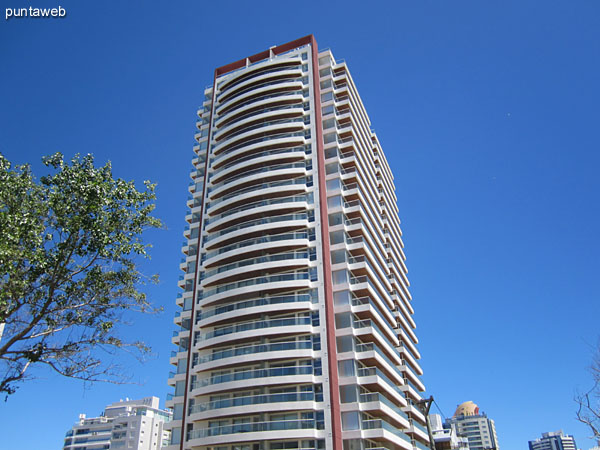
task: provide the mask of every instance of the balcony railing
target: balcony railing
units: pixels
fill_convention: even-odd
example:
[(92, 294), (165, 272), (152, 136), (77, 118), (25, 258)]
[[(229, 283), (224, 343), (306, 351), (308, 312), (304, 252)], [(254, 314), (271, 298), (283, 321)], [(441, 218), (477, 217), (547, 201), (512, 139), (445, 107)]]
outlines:
[(220, 426), (208, 428), (189, 431), (187, 434), (187, 440), (223, 435), (231, 434), (255, 432), (276, 431), (304, 429), (313, 429), (320, 430), (324, 429), (324, 421), (312, 419), (303, 419), (301, 420), (285, 420), (265, 422), (258, 422)]
[[(227, 374), (214, 376), (198, 380), (191, 385), (191, 389), (196, 389), (202, 387), (224, 383), (238, 381), (261, 378), (285, 376), (312, 375), (316, 370), (311, 366), (294, 366), (292, 367), (285, 367), (261, 369), (257, 369), (235, 372)], [(317, 376), (319, 373), (315, 373)]]
[(201, 295), (198, 295), (198, 299), (201, 300), (217, 294), (240, 288), (261, 284), (285, 281), (304, 280), (309, 280), (310, 276), (308, 272), (299, 272), (295, 273), (289, 273), (277, 275), (259, 277), (233, 283), (222, 285), (215, 288), (203, 291)]
[(294, 393), (285, 393), (269, 394), (241, 397), (236, 397), (208, 402), (195, 404), (189, 408), (189, 414), (193, 414), (210, 410), (259, 404), (278, 403), (288, 402), (311, 401), (315, 401), (315, 392), (296, 392)]
[(291, 318), (284, 318), (251, 322), (243, 323), (234, 325), (198, 335), (197, 340), (194, 344), (198, 342), (218, 337), (240, 332), (247, 331), (277, 327), (303, 325), (311, 325), (311, 317), (293, 317)]
[(274, 235), (268, 235), (257, 238), (248, 239), (243, 241), (220, 248), (217, 250), (206, 254), (205, 260), (212, 258), (226, 252), (237, 249), (253, 245), (280, 241), (285, 240), (308, 239), (309, 235), (307, 231), (299, 231), (301, 232), (286, 233)]
[(294, 295), (270, 297), (263, 297), (255, 299), (218, 306), (214, 308), (199, 311), (197, 314), (197, 322), (203, 319), (217, 315), (223, 314), (229, 312), (247, 308), (277, 304), (300, 302), (310, 302), (315, 303), (317, 300), (316, 296), (313, 296), (309, 294), (301, 294), (299, 295)]
[(237, 356), (244, 355), (268, 352), (294, 350), (309, 349), (313, 349), (313, 343), (310, 341), (292, 341), (290, 342), (279, 342), (275, 343), (251, 345), (213, 352), (213, 353), (199, 358), (199, 363), (203, 363)]

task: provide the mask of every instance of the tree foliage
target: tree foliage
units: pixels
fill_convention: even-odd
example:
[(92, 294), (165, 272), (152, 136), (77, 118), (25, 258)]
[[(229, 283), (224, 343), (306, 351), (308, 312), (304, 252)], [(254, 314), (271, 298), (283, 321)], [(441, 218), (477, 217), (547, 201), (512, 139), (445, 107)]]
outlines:
[(577, 419), (588, 427), (592, 433), (591, 437), (595, 440), (597, 445), (600, 446), (600, 344), (599, 342), (593, 362), (590, 368), (594, 383), (592, 388), (584, 394), (578, 394), (575, 399), (578, 404), (578, 409), (576, 415)]
[(28, 165), (13, 166), (0, 154), (0, 393), (12, 394), (20, 382), (32, 377), (31, 367), (45, 365), (65, 376), (91, 381), (124, 381), (126, 374), (113, 363), (115, 353), (121, 350), (130, 350), (139, 358), (150, 350), (143, 342), (127, 342), (119, 338), (118, 329), (126, 311), (157, 312), (141, 289), (151, 278), (143, 277), (135, 262), (147, 256), (148, 246), (140, 239), (144, 229), (161, 227), (160, 221), (151, 215), (155, 201), (154, 185), (145, 181), (145, 190), (139, 192), (133, 183), (113, 178), (110, 163), (96, 169), (92, 155), (74, 157), (68, 165), (58, 153), (43, 159), (51, 174), (36, 180)]

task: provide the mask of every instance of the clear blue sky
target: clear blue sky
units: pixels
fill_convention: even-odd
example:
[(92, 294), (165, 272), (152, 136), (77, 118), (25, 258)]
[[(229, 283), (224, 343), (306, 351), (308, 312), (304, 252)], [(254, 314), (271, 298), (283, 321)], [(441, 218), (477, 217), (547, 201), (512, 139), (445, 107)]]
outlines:
[[(597, 0), (545, 1), (424, 1), (255, 2), (67, 0), (45, 1), (0, 0), (0, 151), (13, 162), (32, 162), (38, 169), (41, 156), (59, 151), (69, 155), (92, 152), (99, 163), (111, 159), (116, 175), (138, 181), (148, 178), (158, 183), (158, 210), (168, 229), (147, 235), (154, 246), (149, 272), (160, 272), (162, 283), (149, 293), (166, 310), (162, 316), (135, 322), (125, 333), (142, 337), (153, 346), (157, 357), (145, 365), (129, 364), (141, 386), (84, 385), (43, 372), (0, 406), (3, 448), (33, 450), (60, 448), (64, 434), (81, 412), (96, 416), (104, 405), (127, 396), (166, 395), (177, 282), (196, 110), (216, 67), (310, 33), (348, 64), (394, 172), (426, 382), (446, 416), (452, 414), (457, 404), (472, 399), (495, 420), (502, 450), (526, 449), (528, 440), (558, 428), (575, 435), (579, 448), (591, 448), (587, 430), (575, 421), (574, 391), (591, 383), (586, 370), (600, 332), (599, 270), (600, 64), (600, 4)], [(68, 9), (66, 19), (3, 19), (5, 7), (58, 6)]]

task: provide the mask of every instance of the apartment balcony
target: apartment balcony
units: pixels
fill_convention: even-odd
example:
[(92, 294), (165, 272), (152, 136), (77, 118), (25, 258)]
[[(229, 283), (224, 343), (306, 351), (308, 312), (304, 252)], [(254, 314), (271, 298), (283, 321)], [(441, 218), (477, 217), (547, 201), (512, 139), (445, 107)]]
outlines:
[(191, 394), (193, 397), (215, 393), (222, 392), (226, 393), (248, 388), (249, 383), (253, 384), (258, 383), (262, 386), (273, 386), (291, 384), (315, 384), (317, 381), (317, 376), (321, 375), (321, 371), (312, 366), (306, 365), (299, 366), (277, 367), (272, 367), (260, 369), (238, 370), (230, 373), (199, 378), (196, 382), (191, 384)]
[(197, 312), (197, 325), (202, 328), (208, 326), (221, 325), (238, 321), (239, 319), (251, 317), (253, 316), (278, 312), (293, 312), (310, 311), (317, 300), (316, 297), (310, 294), (293, 294), (291, 295), (283, 295), (271, 297), (260, 297), (247, 300), (230, 303), (210, 308), (200, 308)]
[(256, 128), (261, 128), (265, 126), (269, 123), (280, 123), (291, 120), (298, 120), (302, 121), (305, 112), (302, 104), (280, 107), (268, 107), (261, 110), (252, 112), (244, 117), (228, 124), (221, 128), (218, 128), (213, 137), (217, 142), (232, 138), (236, 136)]
[[(237, 171), (236, 175), (232, 176), (212, 190), (210, 194), (210, 207), (214, 206), (229, 199), (253, 190), (262, 189), (273, 186), (284, 186), (290, 184), (299, 184), (303, 180), (305, 183), (307, 179), (307, 164), (303, 159), (296, 162), (285, 162), (277, 164), (270, 164), (252, 169), (245, 168)], [(294, 155), (294, 159), (298, 160), (297, 157), (302, 155)], [(274, 162), (272, 157), (269, 163)]]
[(301, 213), (284, 214), (276, 216), (259, 218), (247, 221), (225, 228), (213, 233), (204, 240), (205, 248), (211, 252), (223, 247), (227, 247), (246, 240), (260, 237), (266, 234), (279, 234), (304, 230), (309, 227), (309, 216), (307, 212), (299, 212)]
[(243, 95), (260, 88), (298, 80), (302, 77), (302, 71), (301, 67), (297, 66), (286, 70), (266, 72), (249, 78), (244, 81), (234, 85), (229, 85), (229, 87), (221, 90), (216, 99), (221, 106), (237, 98), (241, 98)]
[(304, 97), (302, 93), (291, 92), (291, 93), (284, 92), (276, 96), (266, 96), (265, 98), (251, 102), (235, 110), (235, 111), (218, 118), (215, 122), (215, 127), (218, 129), (222, 129), (254, 115), (268, 109), (275, 108), (296, 107), (299, 105), (301, 106), (304, 100)]
[(241, 323), (216, 330), (202, 333), (194, 343), (194, 350), (201, 350), (211, 348), (217, 345), (227, 344), (228, 342), (241, 343), (263, 337), (267, 337), (298, 335), (305, 335), (313, 332), (313, 327), (311, 323), (311, 317), (296, 317), (294, 318), (286, 318), (256, 321), (245, 323)]
[(201, 285), (204, 289), (217, 284), (228, 283), (258, 276), (262, 274), (269, 273), (296, 270), (294, 269), (308, 268), (310, 264), (310, 252), (308, 250), (264, 255), (252, 258), (244, 259), (224, 265), (214, 269), (205, 271), (204, 277), (201, 281)]
[(255, 441), (261, 441), (289, 439), (320, 439), (325, 437), (324, 422), (313, 419), (300, 419), (298, 420), (283, 420), (260, 422), (254, 422), (242, 424), (228, 425), (217, 427), (195, 429), (187, 433), (186, 437), (189, 447), (204, 446), (214, 446), (222, 444)]
[(247, 153), (247, 149), (242, 148), (230, 153), (225, 154), (223, 158), (216, 159), (212, 167), (213, 173), (212, 178), (210, 181), (213, 188), (212, 197), (217, 197), (215, 193), (223, 186), (236, 181), (246, 176), (256, 175), (274, 170), (289, 168), (296, 168), (302, 166), (284, 167), (272, 167), (278, 165), (303, 163), (305, 168), (307, 166), (306, 155), (306, 149), (304, 145), (297, 146), (283, 145), (279, 148), (274, 148), (266, 150), (260, 147), (249, 153), (244, 156), (239, 156), (240, 154)]
[(218, 88), (220, 92), (225, 92), (242, 83), (247, 80), (251, 80), (266, 74), (289, 70), (293, 68), (299, 67), (302, 63), (299, 58), (292, 58), (282, 61), (271, 61), (248, 68), (245, 71), (235, 74), (218, 84)]
[(227, 99), (224, 103), (217, 104), (216, 112), (220, 119), (225, 118), (227, 114), (230, 114), (242, 107), (256, 102), (265, 99), (265, 97), (276, 98), (281, 95), (288, 95), (302, 90), (304, 86), (302, 80), (294, 81), (283, 80), (283, 81), (256, 87), (228, 101)]
[(315, 399), (315, 392), (297, 392), (289, 393), (265, 394), (241, 397), (237, 397), (207, 402), (196, 403), (188, 409), (190, 421), (198, 421), (226, 416), (246, 415), (254, 413), (258, 410), (262, 413), (277, 413), (301, 410), (306, 411), (319, 409), (318, 403), (323, 401), (321, 393), (321, 399)]
[[(254, 185), (240, 192), (236, 192), (231, 194), (224, 199), (211, 202), (207, 205), (208, 225), (225, 217), (231, 216), (237, 212), (250, 210), (262, 206), (281, 203), (286, 199), (295, 199), (295, 196), (302, 196), (306, 199), (307, 191), (307, 182), (306, 178), (301, 176), (296, 178), (290, 178), (280, 181), (268, 182)], [(206, 231), (210, 232), (208, 226)]]
[(303, 341), (291, 340), (286, 342), (281, 342), (261, 344), (253, 344), (243, 345), (223, 350), (212, 350), (212, 353), (200, 356), (197, 364), (192, 371), (198, 373), (219, 368), (231, 367), (235, 366), (252, 364), (257, 362), (270, 361), (300, 359), (314, 359), (313, 341)]
[(253, 143), (267, 141), (272, 136), (283, 135), (296, 133), (302, 131), (306, 128), (303, 118), (299, 117), (294, 119), (276, 120), (269, 122), (260, 123), (253, 126), (238, 133), (232, 135), (220, 142), (213, 147), (213, 154), (218, 155), (223, 152), (235, 150), (249, 145)]

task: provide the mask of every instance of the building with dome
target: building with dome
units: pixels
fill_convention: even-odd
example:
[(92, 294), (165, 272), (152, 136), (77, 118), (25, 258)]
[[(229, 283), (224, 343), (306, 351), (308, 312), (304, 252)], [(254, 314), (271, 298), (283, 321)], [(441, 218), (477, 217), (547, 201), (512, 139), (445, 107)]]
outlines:
[(470, 450), (499, 450), (498, 440), (495, 427), (494, 421), (488, 417), (484, 412), (481, 412), (477, 404), (472, 401), (466, 401), (458, 406), (453, 417), (445, 420), (445, 428), (449, 428), (455, 426), (459, 436), (467, 437)]

